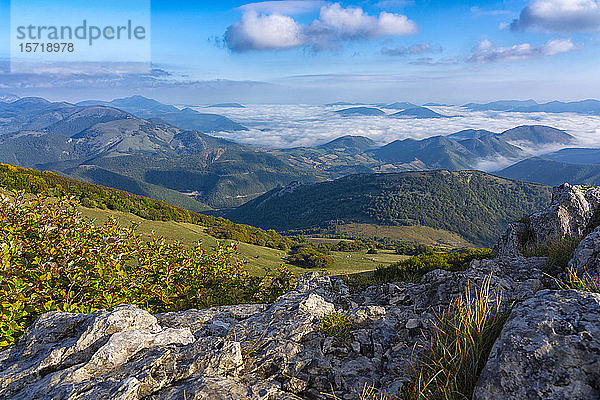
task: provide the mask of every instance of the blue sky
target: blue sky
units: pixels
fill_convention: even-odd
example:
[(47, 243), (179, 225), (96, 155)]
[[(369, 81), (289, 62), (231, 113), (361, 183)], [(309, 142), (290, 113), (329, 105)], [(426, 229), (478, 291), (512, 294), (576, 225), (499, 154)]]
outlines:
[[(176, 1), (156, 0), (151, 3), (151, 35), (152, 67), (169, 73), (167, 80), (157, 76), (91, 77), (87, 95), (70, 84), (68, 76), (52, 77), (55, 90), (41, 77), (0, 75), (0, 86), (29, 94), (37, 92), (59, 98), (81, 98), (91, 95), (109, 97), (135, 91), (173, 102), (234, 101), (280, 102), (371, 101), (405, 100), (419, 102), (434, 101), (443, 102), (482, 101), (503, 98), (533, 98), (540, 101), (558, 99), (565, 100), (598, 97), (600, 82), (597, 65), (600, 60), (600, 5), (596, 0), (464, 1), (375, 0), (333, 2), (323, 1), (273, 1), (258, 3), (231, 1)], [(9, 59), (10, 5), (7, 0), (0, 0), (0, 60)]]

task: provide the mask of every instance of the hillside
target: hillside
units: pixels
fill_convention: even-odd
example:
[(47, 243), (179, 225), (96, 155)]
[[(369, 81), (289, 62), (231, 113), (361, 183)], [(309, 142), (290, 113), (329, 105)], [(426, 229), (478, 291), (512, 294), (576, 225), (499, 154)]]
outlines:
[(197, 130), (201, 132), (230, 131), (247, 130), (247, 128), (223, 116), (215, 114), (201, 113), (189, 108), (185, 108), (181, 110), (171, 105), (167, 105), (154, 100), (137, 95), (125, 98), (115, 99), (109, 102), (92, 100), (78, 103), (78, 105), (90, 106), (95, 105), (101, 105), (114, 107), (128, 112), (140, 118), (146, 119), (159, 118), (181, 129), (188, 130)]
[(567, 148), (551, 153), (545, 154), (540, 157), (547, 159), (563, 162), (577, 164), (600, 164), (600, 149), (596, 148)]
[[(93, 105), (94, 101), (73, 105), (66, 103), (54, 103), (38, 98), (26, 98), (10, 104), (0, 104), (0, 162), (44, 170), (52, 170), (84, 180), (171, 202), (193, 210), (205, 210), (203, 203), (215, 208), (236, 206), (275, 187), (297, 180), (313, 182), (319, 179), (315, 172), (304, 166), (300, 169), (284, 162), (280, 157), (253, 149), (194, 130), (185, 130), (168, 123), (169, 115), (177, 114), (182, 126), (193, 126), (198, 113), (189, 109), (181, 110), (140, 96)], [(125, 107), (132, 112), (145, 117), (160, 115), (159, 119), (143, 119), (113, 106)]]
[(382, 116), (387, 114), (385, 112), (376, 108), (368, 107), (354, 107), (335, 111), (338, 114), (345, 116)]
[(512, 179), (516, 179), (529, 182), (533, 182), (556, 186), (567, 182), (571, 184), (588, 185), (600, 185), (600, 165), (596, 164), (574, 164), (540, 158), (529, 158), (495, 173), (501, 176)]
[(533, 112), (562, 113), (576, 113), (586, 115), (600, 115), (600, 101), (592, 99), (569, 102), (554, 101), (542, 104), (539, 104), (533, 100), (518, 101), (514, 100), (499, 101), (483, 104), (473, 103), (465, 104), (464, 107), (474, 111), (496, 111), (519, 112), (524, 112), (528, 113)]
[(391, 117), (400, 118), (416, 118), (420, 119), (431, 118), (447, 118), (448, 116), (440, 114), (426, 107), (412, 107), (414, 108), (409, 108), (399, 112), (392, 114)]
[(491, 244), (506, 227), (509, 222), (544, 207), (550, 199), (550, 189), (545, 186), (508, 180), (477, 171), (452, 172), (448, 171), (430, 171), (426, 172), (410, 172), (389, 174), (353, 175), (331, 181), (308, 185), (297, 185), (281, 189), (276, 189), (224, 215), (235, 221), (283, 231), (296, 230), (327, 230), (337, 225), (352, 223), (411, 226), (422, 225), (454, 232), (477, 244)]

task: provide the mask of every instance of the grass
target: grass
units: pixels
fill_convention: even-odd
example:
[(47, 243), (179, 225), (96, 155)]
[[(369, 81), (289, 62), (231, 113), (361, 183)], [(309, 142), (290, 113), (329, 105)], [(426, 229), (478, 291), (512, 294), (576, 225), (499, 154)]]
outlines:
[[(171, 221), (154, 221), (141, 218), (133, 214), (118, 211), (81, 207), (79, 209), (85, 217), (95, 220), (98, 225), (113, 217), (122, 225), (126, 225), (132, 222), (138, 225), (137, 232), (144, 237), (150, 237), (153, 231), (157, 236), (163, 236), (171, 240), (178, 240), (191, 247), (200, 240), (202, 249), (210, 250), (216, 248), (219, 243), (229, 244), (233, 242), (237, 243), (237, 251), (240, 257), (246, 261), (247, 269), (250, 274), (258, 276), (264, 275), (265, 270), (273, 270), (284, 264), (294, 273), (299, 274), (310, 272), (309, 270), (286, 263), (284, 259), (287, 255), (285, 251), (229, 240), (218, 240), (206, 233), (206, 228), (195, 224)], [(324, 272), (334, 276), (373, 271), (383, 265), (390, 265), (409, 258), (402, 255), (395, 254), (392, 250), (387, 251), (383, 250), (373, 255), (367, 255), (366, 250), (357, 252), (331, 252), (330, 256), (334, 261), (334, 265)]]
[(578, 274), (575, 267), (567, 267), (566, 278), (563, 280), (557, 280), (558, 285), (560, 289), (567, 290), (573, 289), (585, 291), (595, 293), (600, 293), (600, 277), (593, 277), (586, 273)]
[(487, 361), (491, 348), (499, 335), (508, 316), (509, 310), (501, 311), (501, 295), (490, 290), (491, 277), (488, 277), (480, 288), (473, 293), (469, 290), (445, 310), (436, 316), (429, 342), (424, 347), (414, 368), (413, 380), (404, 393), (403, 398), (407, 400), (447, 400), (470, 399), (480, 374)]
[(544, 267), (545, 272), (550, 275), (555, 275), (559, 272), (564, 271), (567, 267), (573, 253), (581, 241), (581, 238), (567, 237), (565, 238), (557, 239), (544, 244), (535, 246), (531, 249), (524, 251), (524, 256), (529, 257), (547, 257)]
[(338, 312), (333, 312), (320, 317), (320, 329), (322, 333), (329, 337), (334, 337), (336, 344), (342, 344), (347, 343), (350, 338), (352, 327), (352, 321), (348, 316)]
[(349, 224), (339, 225), (335, 227), (335, 234), (349, 237), (374, 238), (388, 238), (409, 243), (420, 243), (428, 245), (446, 247), (468, 247), (473, 245), (459, 235), (445, 230), (432, 228), (425, 226), (389, 226), (360, 223), (351, 223)]

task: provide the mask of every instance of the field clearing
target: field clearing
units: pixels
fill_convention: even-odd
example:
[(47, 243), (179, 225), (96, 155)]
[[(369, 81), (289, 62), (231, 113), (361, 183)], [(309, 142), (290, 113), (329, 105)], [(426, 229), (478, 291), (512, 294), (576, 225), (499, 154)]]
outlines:
[[(85, 208), (80, 206), (79, 208), (83, 215), (93, 220), (97, 224), (103, 223), (112, 216), (124, 227), (132, 223), (137, 224), (137, 233), (148, 238), (153, 232), (157, 235), (173, 240), (182, 241), (185, 245), (192, 246), (200, 241), (203, 249), (210, 250), (215, 248), (219, 242), (224, 244), (237, 243), (237, 251), (240, 257), (246, 261), (249, 272), (254, 275), (261, 275), (282, 265), (287, 265), (294, 273), (303, 274), (313, 270), (301, 268), (285, 263), (286, 252), (281, 250), (268, 248), (230, 240), (218, 240), (205, 233), (205, 228), (198, 225), (171, 221), (167, 222), (146, 220), (132, 214), (117, 211)], [(406, 256), (398, 255), (391, 251), (381, 251), (377, 254), (366, 254), (366, 250), (358, 252), (331, 252), (331, 256), (334, 260), (334, 265), (325, 271), (331, 275), (341, 275), (371, 271), (376, 269), (380, 265), (388, 265), (406, 258)]]
[(425, 226), (389, 226), (359, 223), (351, 223), (349, 224), (339, 225), (334, 228), (337, 235), (368, 239), (373, 237), (382, 238), (389, 238), (411, 243), (417, 243), (435, 246), (448, 247), (454, 248), (459, 247), (473, 247), (474, 245), (470, 243), (459, 235), (445, 230), (432, 228)]

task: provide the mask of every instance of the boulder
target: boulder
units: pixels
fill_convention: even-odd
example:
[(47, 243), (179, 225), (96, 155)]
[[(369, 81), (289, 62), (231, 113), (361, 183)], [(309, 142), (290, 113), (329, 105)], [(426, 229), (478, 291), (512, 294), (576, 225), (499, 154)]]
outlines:
[(506, 257), (522, 256), (527, 250), (531, 250), (537, 246), (547, 244), (557, 240), (568, 238), (580, 239), (600, 224), (600, 188), (587, 186), (573, 186), (565, 184), (553, 189), (551, 205), (543, 211), (533, 214), (522, 221), (510, 224), (506, 232), (499, 240), (494, 249), (495, 256)]
[(597, 279), (600, 275), (600, 227), (597, 227), (594, 231), (585, 237), (580, 243), (574, 252), (569, 263), (569, 267), (573, 268), (577, 275), (581, 277), (585, 276)]
[(578, 400), (600, 398), (600, 302), (600, 294), (570, 290), (557, 291), (549, 290), (542, 290), (532, 297), (519, 304), (511, 313), (499, 338), (493, 346), (487, 363), (477, 384), (474, 395), (474, 400), (511, 399), (563, 399)]

